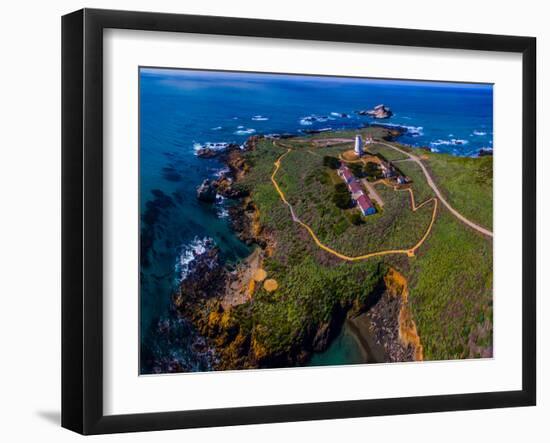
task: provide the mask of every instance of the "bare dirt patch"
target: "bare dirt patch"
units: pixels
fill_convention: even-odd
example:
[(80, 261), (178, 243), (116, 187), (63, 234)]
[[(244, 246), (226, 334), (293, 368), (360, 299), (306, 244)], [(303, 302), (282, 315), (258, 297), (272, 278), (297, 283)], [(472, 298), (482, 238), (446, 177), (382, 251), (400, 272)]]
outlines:
[(225, 309), (245, 303), (249, 300), (255, 289), (255, 277), (257, 272), (261, 270), (265, 273), (261, 267), (263, 259), (262, 249), (258, 248), (240, 264), (237, 267), (234, 271), (229, 274), (226, 285), (225, 294), (221, 302), (223, 308)]

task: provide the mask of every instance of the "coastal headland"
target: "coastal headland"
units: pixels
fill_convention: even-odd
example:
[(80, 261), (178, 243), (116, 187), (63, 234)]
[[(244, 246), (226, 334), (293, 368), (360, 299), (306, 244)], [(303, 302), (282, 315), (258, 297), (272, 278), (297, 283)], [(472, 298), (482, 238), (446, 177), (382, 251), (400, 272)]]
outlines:
[[(313, 356), (326, 350), (348, 321), (350, 329), (373, 362), (383, 362), (488, 357), (492, 356), (492, 234), (492, 167), (492, 156), (460, 158), (398, 144), (400, 129), (374, 125), (352, 131), (330, 131), (283, 138), (252, 135), (242, 147), (233, 145), (217, 152), (207, 150), (200, 152), (206, 161), (214, 156), (225, 163), (229, 171), (217, 179), (201, 185), (202, 196), (220, 195), (235, 201), (230, 210), (231, 224), (242, 240), (254, 247), (251, 255), (234, 267), (225, 266), (214, 246), (195, 257), (187, 276), (173, 296), (173, 306), (180, 315), (192, 321), (215, 354), (214, 369), (268, 368), (307, 365)], [(352, 171), (362, 192), (371, 199), (376, 210), (372, 215), (362, 215), (352, 200), (345, 199), (338, 170), (344, 165)], [(366, 158), (359, 162), (343, 155), (351, 149), (356, 134), (373, 141), (366, 148)], [(389, 165), (397, 173), (391, 177), (381, 176), (381, 165)]]

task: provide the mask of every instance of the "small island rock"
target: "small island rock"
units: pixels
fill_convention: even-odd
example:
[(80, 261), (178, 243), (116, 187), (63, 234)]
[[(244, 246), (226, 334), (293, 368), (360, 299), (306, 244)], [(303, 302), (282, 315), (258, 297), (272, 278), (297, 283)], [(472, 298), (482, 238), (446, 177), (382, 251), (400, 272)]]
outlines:
[(393, 113), (389, 107), (383, 104), (379, 104), (372, 109), (370, 110), (364, 110), (358, 111), (356, 112), (360, 115), (367, 115), (377, 119), (385, 119), (390, 118), (393, 114)]

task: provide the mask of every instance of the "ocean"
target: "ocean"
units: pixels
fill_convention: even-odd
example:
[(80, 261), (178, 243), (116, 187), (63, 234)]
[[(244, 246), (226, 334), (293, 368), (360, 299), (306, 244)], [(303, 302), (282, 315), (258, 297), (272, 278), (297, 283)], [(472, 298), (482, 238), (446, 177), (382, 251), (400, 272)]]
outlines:
[[(372, 123), (403, 126), (408, 130), (398, 141), (409, 145), (428, 147), (433, 151), (462, 156), (477, 155), (480, 148), (493, 149), (493, 87), (489, 85), (303, 76), (144, 68), (139, 72), (141, 256), (140, 279), (140, 337), (141, 373), (167, 372), (183, 366), (192, 370), (209, 370), (211, 357), (208, 353), (191, 351), (190, 343), (201, 339), (193, 327), (172, 312), (170, 297), (187, 271), (187, 264), (211, 241), (219, 248), (224, 262), (236, 262), (252, 252), (232, 231), (228, 218), (228, 200), (219, 199), (213, 206), (196, 200), (196, 188), (206, 178), (212, 178), (221, 173), (224, 166), (215, 159), (199, 159), (195, 151), (206, 143), (229, 142), (241, 144), (252, 134), (298, 134), (304, 130), (349, 129)], [(387, 120), (374, 121), (371, 117), (358, 115), (354, 111), (370, 109), (379, 104), (388, 105), (395, 114)]]

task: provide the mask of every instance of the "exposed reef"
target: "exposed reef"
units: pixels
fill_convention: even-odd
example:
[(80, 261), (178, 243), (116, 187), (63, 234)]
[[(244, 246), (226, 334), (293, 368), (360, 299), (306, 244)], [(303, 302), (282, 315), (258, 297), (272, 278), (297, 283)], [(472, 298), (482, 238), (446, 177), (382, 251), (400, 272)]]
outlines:
[(201, 201), (210, 203), (215, 202), (217, 193), (216, 187), (209, 179), (205, 179), (197, 189), (197, 199)]

